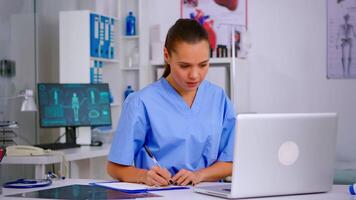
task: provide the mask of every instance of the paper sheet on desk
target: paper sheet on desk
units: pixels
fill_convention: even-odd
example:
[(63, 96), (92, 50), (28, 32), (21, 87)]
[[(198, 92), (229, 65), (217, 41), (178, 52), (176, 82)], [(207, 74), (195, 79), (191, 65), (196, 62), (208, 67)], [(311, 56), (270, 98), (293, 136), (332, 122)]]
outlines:
[(153, 187), (142, 184), (129, 183), (123, 182), (113, 181), (109, 181), (111, 182), (99, 182), (91, 183), (92, 185), (104, 187), (129, 193), (139, 193), (153, 191), (171, 190), (188, 189), (190, 188), (186, 186), (175, 186), (157, 187)]

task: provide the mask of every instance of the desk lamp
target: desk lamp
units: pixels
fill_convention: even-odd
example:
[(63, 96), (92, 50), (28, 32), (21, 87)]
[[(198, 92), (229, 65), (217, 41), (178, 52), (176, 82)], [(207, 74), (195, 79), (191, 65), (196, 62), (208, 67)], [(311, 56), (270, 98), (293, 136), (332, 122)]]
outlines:
[(32, 90), (28, 89), (21, 91), (20, 94), (16, 97), (22, 97), (24, 98), (22, 102), (21, 109), (22, 112), (37, 111), (37, 109), (33, 96), (34, 96), (34, 92)]
[(35, 103), (34, 98), (33, 99), (34, 94), (33, 90), (27, 89), (20, 91), (20, 93), (18, 95), (10, 97), (0, 97), (0, 99), (4, 99), (8, 100), (12, 99), (23, 98), (22, 104), (21, 107), (21, 111), (24, 112), (33, 111), (37, 111), (37, 107)]

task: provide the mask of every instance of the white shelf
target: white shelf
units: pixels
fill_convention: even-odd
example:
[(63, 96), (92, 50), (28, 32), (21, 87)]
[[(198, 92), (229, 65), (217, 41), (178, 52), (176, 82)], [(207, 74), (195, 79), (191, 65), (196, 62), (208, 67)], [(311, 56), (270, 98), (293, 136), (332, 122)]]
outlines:
[(128, 71), (136, 71), (141, 69), (138, 67), (124, 67), (122, 68), (121, 69), (121, 70)]
[(109, 105), (112, 107), (120, 107), (122, 105), (118, 104), (120, 103), (114, 102)]
[(230, 63), (232, 62), (232, 58), (230, 57), (227, 57), (223, 58), (210, 58), (210, 61), (208, 61), (212, 64), (219, 64)]
[(159, 60), (150, 60), (150, 64), (153, 66), (159, 66), (164, 65), (164, 61), (162, 60), (163, 61)]
[[(231, 57), (228, 57), (224, 58), (210, 58), (209, 63), (212, 64), (230, 64), (232, 62), (232, 58)], [(164, 65), (164, 62), (160, 60), (150, 60), (150, 64), (153, 66), (160, 66)]]
[(100, 61), (110, 63), (117, 63), (120, 62), (116, 59), (109, 59), (94, 57), (90, 57), (91, 60)]
[(124, 39), (128, 40), (133, 39), (139, 39), (139, 35), (135, 35), (131, 36), (120, 36), (120, 39)]

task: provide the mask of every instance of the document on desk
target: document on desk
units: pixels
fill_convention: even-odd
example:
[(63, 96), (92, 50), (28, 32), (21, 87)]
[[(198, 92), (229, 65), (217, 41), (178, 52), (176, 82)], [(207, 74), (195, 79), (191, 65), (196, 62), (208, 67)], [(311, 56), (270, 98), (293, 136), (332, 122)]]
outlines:
[(190, 187), (186, 186), (175, 186), (169, 185), (171, 186), (157, 187), (149, 186), (142, 184), (129, 183), (125, 182), (113, 181), (108, 181), (106, 182), (99, 182), (89, 183), (92, 185), (103, 187), (111, 189), (117, 190), (128, 193), (141, 193), (153, 191), (173, 190), (190, 189)]

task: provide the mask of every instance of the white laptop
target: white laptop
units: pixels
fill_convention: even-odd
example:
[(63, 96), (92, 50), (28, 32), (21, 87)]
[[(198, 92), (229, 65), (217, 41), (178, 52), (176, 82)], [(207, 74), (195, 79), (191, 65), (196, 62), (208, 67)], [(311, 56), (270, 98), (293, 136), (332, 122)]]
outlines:
[(327, 192), (331, 189), (333, 181), (336, 143), (337, 123), (337, 115), (334, 113), (298, 113), (294, 114), (242, 114), (237, 116), (237, 124), (235, 140), (234, 158), (232, 180), (231, 184), (195, 187), (193, 191), (201, 193), (228, 198), (240, 198), (257, 197), (311, 193)]

